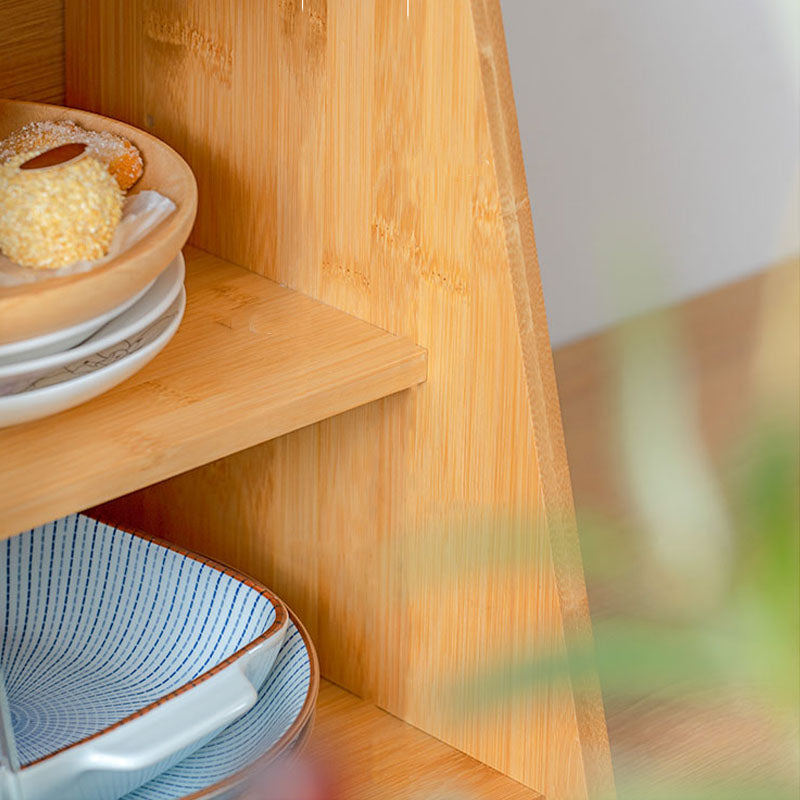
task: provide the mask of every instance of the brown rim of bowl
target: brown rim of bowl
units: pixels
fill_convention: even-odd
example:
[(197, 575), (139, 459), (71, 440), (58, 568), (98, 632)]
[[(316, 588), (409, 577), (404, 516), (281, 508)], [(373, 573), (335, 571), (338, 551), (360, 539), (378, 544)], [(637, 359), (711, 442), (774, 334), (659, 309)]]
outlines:
[(294, 742), (296, 736), (300, 741), (299, 750), (291, 755), (298, 755), (305, 746), (310, 735), (313, 724), (320, 681), (318, 657), (307, 630), (294, 612), (287, 606), (289, 617), (300, 634), (309, 656), (310, 676), (308, 692), (302, 708), (296, 719), (289, 728), (272, 747), (253, 762), (232, 775), (216, 783), (191, 794), (183, 796), (179, 800), (211, 800), (221, 792), (232, 789), (254, 778), (278, 758), (284, 755)]
[(289, 746), (287, 750), (287, 757), (296, 760), (303, 752), (308, 744), (314, 729), (315, 721), (315, 716), (316, 706), (314, 710), (296, 738)]
[[(218, 664), (187, 683), (109, 726), (99, 731), (32, 761), (20, 766), (20, 771), (32, 767), (71, 749), (89, 742), (149, 713), (159, 706), (199, 685), (228, 667), (249, 652), (273, 636), (288, 623), (289, 616), (287, 607), (275, 594), (258, 582), (241, 572), (230, 567), (154, 536), (125, 526), (107, 524), (112, 528), (153, 543), (165, 549), (171, 550), (185, 557), (203, 564), (236, 580), (259, 593), (270, 602), (275, 610), (275, 620), (266, 631)], [(99, 524), (106, 524), (92, 517), (87, 517)]]

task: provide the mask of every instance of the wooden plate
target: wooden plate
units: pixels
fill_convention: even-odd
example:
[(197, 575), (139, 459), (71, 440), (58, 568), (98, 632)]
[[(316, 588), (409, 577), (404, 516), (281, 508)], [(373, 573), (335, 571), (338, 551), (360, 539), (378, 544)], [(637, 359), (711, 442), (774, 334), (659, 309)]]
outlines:
[(140, 149), (144, 163), (143, 175), (133, 188), (131, 194), (146, 189), (155, 189), (175, 202), (177, 210), (122, 255), (91, 271), (68, 276), (55, 276), (46, 280), (10, 287), (0, 287), (0, 343), (7, 343), (43, 334), (84, 321), (112, 309), (146, 286), (172, 261), (185, 243), (193, 225), (197, 207), (197, 189), (194, 177), (187, 163), (171, 148), (151, 135), (131, 126), (93, 113), (57, 106), (10, 100), (0, 100), (0, 140), (29, 122), (44, 120), (71, 120), (89, 130), (108, 131), (124, 136)]

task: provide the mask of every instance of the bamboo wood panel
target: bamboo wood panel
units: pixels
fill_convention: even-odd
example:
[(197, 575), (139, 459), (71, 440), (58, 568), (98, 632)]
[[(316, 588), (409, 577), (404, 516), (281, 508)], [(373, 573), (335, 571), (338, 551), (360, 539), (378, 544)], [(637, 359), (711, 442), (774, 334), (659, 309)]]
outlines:
[[(412, 343), (194, 248), (186, 248), (188, 309), (176, 336), (151, 364), (113, 390), (83, 405), (51, 417), (0, 430), (0, 538), (141, 487), (413, 385), (425, 379), (425, 352)], [(46, 484), (32, 477), (46, 475)]]
[[(594, 797), (608, 785), (602, 709), (596, 692), (580, 691), (578, 715), (568, 685), (515, 692), (515, 669), (529, 655), (564, 647), (563, 602), (568, 633), (587, 630), (588, 618), (576, 544), (543, 314), (540, 299), (523, 301), (538, 279), (532, 247), (518, 247), (527, 206), (514, 194), (520, 179), (497, 163), (499, 144), (487, 112), (500, 113), (486, 100), (471, 5), (466, 1), (296, 2), (218, 4), (205, 0), (151, 0), (129, 9), (122, 1), (68, 0), (68, 102), (147, 126), (185, 155), (198, 177), (200, 200), (194, 240), (202, 247), (419, 343), (429, 350), (428, 383), (196, 470), (105, 507), (104, 514), (150, 529), (252, 572), (282, 594), (310, 627), (326, 677), (555, 800), (587, 796), (586, 773)], [(550, 553), (550, 529), (558, 535), (556, 571)], [(75, 56), (93, 53), (89, 68)]]
[(336, 797), (348, 800), (374, 800), (378, 798), (469, 798), (473, 800), (541, 800), (541, 795), (367, 703), (323, 679), (321, 683), (314, 728), (303, 756), (316, 768), (333, 774), (338, 791)]
[[(506, 222), (508, 264), (519, 323), (521, 347), (538, 457), (543, 501), (548, 513), (549, 538), (567, 648), (576, 654), (592, 648), (593, 637), (579, 543), (552, 355), (546, 325), (546, 315), (518, 125), (499, 0), (472, 0), (473, 12), (496, 169), (501, 192), (503, 217)], [(600, 686), (596, 676), (582, 675), (571, 683), (588, 785), (599, 796), (613, 796), (614, 782)]]
[(0, 4), (0, 98), (33, 100), (59, 104), (63, 102), (65, 89), (64, 16), (64, 0), (3, 0)]

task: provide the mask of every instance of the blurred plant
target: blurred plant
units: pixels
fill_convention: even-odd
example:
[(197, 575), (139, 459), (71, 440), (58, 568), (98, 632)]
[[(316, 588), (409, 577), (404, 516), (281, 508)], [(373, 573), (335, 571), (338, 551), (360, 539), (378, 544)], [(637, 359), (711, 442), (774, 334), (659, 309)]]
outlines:
[[(617, 787), (620, 800), (786, 800), (798, 797), (800, 670), (800, 343), (797, 270), (783, 270), (767, 288), (762, 340), (755, 353), (753, 427), (743, 432), (720, 481), (702, 444), (696, 409), (688, 391), (680, 342), (668, 314), (653, 316), (625, 325), (617, 341), (620, 469), (634, 508), (627, 528), (596, 514), (581, 513), (581, 537), (585, 567), (592, 584), (626, 588), (595, 621), (595, 650), (538, 647), (510, 658), (507, 654), (477, 674), (465, 675), (449, 689), (449, 714), (485, 714), (502, 703), (571, 681), (576, 685), (597, 672), (608, 707), (657, 696), (659, 704), (689, 706), (698, 717), (721, 714), (712, 736), (727, 726), (722, 698), (746, 698), (759, 719), (738, 718), (739, 753), (753, 743), (748, 738), (764, 718), (779, 752), (771, 764), (721, 761), (719, 774), (709, 767), (703, 778), (660, 774), (655, 782), (643, 758), (614, 752)], [(461, 533), (427, 531), (430, 552), (418, 551), (416, 564), (403, 552), (405, 574), (417, 574), (430, 592), (432, 583), (464, 582), (473, 570), (510, 570), (538, 563), (537, 522), (487, 512), (481, 525), (452, 524)], [(430, 564), (450, 564), (450, 571), (431, 572)], [(432, 688), (431, 702), (443, 702), (438, 687)]]

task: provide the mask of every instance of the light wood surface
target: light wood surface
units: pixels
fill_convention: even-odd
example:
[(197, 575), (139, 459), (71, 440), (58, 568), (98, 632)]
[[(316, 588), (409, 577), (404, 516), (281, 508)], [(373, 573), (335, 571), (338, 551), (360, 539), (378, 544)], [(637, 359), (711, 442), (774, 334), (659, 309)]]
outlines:
[(555, 800), (600, 795), (611, 780), (600, 701), (594, 687), (561, 685), (517, 692), (514, 669), (523, 659), (561, 650), (589, 628), (574, 527), (521, 159), (508, 152), (515, 132), (497, 3), (484, 7), (465, 0), (259, 2), (67, 0), (67, 92), (68, 102), (146, 127), (184, 154), (198, 178), (200, 201), (193, 241), (199, 246), (429, 348), (428, 382), (417, 390), (380, 401), (122, 499), (106, 512), (242, 567), (275, 588), (298, 611), (318, 645), (324, 676)]
[(121, 494), (419, 383), (425, 379), (425, 353), (420, 347), (205, 253), (187, 248), (187, 314), (173, 341), (150, 365), (115, 389), (81, 406), (49, 418), (0, 430), (0, 535), (8, 535)]
[(21, 99), (63, 104), (65, 87), (64, 16), (64, 0), (4, 0), (0, 5), (0, 98)]
[[(673, 325), (685, 365), (686, 397), (698, 420), (697, 438), (713, 469), (713, 476), (726, 500), (735, 497), (738, 476), (751, 466), (752, 449), (742, 446), (763, 416), (798, 412), (800, 260), (796, 258), (751, 277), (689, 301), (657, 316)], [(789, 787), (798, 780), (798, 730), (786, 731), (772, 706), (765, 705), (756, 692), (705, 689), (682, 692), (656, 678), (639, 693), (606, 698), (608, 728), (617, 779), (622, 788), (637, 782), (641, 790), (629, 796), (675, 796), (676, 782), (686, 787), (707, 787), (719, 797), (771, 797), (773, 781)], [(630, 328), (623, 326), (560, 348), (554, 355), (576, 505), (587, 526), (603, 522), (606, 533), (605, 548), (612, 547), (618, 563), (633, 565), (612, 575), (587, 560), (586, 572), (593, 617), (597, 621), (637, 616), (642, 603), (635, 565), (645, 540), (632, 492), (620, 467), (623, 447), (620, 434), (618, 341)], [(769, 387), (761, 364), (766, 354), (780, 385)], [(663, 358), (660, 339), (643, 345), (655, 362)], [(765, 337), (765, 330), (781, 315), (785, 324), (774, 337)], [(633, 321), (636, 330), (646, 329), (646, 319)]]
[(446, 798), (469, 800), (539, 800), (540, 795), (509, 778), (323, 679), (321, 685), (314, 728), (303, 755), (320, 769), (333, 775), (338, 797), (344, 800), (433, 799)]
[[(521, 347), (539, 463), (542, 499), (547, 514), (553, 570), (558, 592), (567, 649), (575, 654), (591, 651), (593, 634), (587, 598), (554, 370), (523, 158), (499, 0), (472, 0), (473, 12), (496, 169), (501, 190), (502, 212), (505, 223), (509, 268), (519, 326)], [(610, 798), (615, 790), (600, 687), (595, 675), (585, 670), (580, 676), (570, 676), (587, 782), (591, 795)]]
[(177, 205), (174, 213), (122, 254), (91, 271), (12, 286), (0, 286), (0, 344), (46, 334), (87, 320), (111, 310), (147, 286), (174, 258), (186, 241), (194, 221), (197, 205), (197, 187), (188, 165), (175, 151), (151, 135), (125, 124), (89, 113), (52, 105), (0, 100), (0, 139), (31, 121), (69, 119), (90, 130), (103, 130), (118, 134), (133, 142), (142, 153), (145, 170), (131, 192), (153, 189), (170, 198)]

